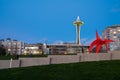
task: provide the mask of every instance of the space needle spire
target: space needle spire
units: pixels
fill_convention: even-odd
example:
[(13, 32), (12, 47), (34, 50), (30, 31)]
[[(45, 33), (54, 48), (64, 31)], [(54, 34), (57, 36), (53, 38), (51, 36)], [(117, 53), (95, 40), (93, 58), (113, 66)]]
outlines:
[(73, 22), (76, 28), (76, 44), (77, 44), (81, 45), (80, 38), (80, 28), (83, 23), (80, 19), (80, 17), (78, 15), (76, 21)]

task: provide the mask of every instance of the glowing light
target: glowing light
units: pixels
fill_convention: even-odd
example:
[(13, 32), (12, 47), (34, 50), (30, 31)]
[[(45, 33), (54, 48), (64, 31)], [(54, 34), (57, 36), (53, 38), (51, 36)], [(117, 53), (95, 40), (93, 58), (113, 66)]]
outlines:
[(11, 51), (11, 49), (8, 49), (8, 51)]
[(116, 34), (118, 32), (113, 32), (113, 34)]

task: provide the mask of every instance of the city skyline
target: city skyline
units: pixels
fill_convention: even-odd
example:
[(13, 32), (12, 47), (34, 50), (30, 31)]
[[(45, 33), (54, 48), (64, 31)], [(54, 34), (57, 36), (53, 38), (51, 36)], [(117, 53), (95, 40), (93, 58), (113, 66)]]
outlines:
[(94, 36), (96, 29), (100, 35), (101, 37), (102, 35), (102, 31), (108, 26), (119, 24), (120, 24), (120, 1), (118, 0), (94, 0), (90, 1), (86, 0), (58, 0), (60, 1), (54, 0), (28, 0), (22, 0), (18, 1), (14, 0), (0, 0), (0, 39), (5, 39), (9, 37), (12, 39), (15, 39), (30, 43), (46, 42), (51, 43), (62, 41), (65, 42), (75, 42), (76, 40), (76, 30), (73, 24), (73, 21), (75, 21), (77, 16), (80, 16), (80, 20), (84, 22), (84, 23), (81, 28), (81, 43), (84, 44), (88, 44), (96, 37)]

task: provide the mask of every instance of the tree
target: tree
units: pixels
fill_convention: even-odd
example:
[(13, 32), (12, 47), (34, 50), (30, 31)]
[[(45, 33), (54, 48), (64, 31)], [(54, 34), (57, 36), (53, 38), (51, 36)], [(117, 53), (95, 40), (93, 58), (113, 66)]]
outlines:
[(2, 44), (0, 47), (0, 55), (6, 55), (6, 50)]

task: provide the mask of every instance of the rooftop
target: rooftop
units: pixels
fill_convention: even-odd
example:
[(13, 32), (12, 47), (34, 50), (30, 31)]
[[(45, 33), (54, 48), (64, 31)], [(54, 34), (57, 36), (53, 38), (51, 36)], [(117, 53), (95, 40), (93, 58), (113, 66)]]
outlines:
[(120, 27), (120, 24), (116, 24), (116, 25), (109, 26), (106, 28), (115, 28)]

